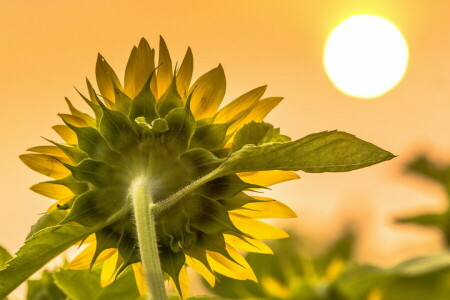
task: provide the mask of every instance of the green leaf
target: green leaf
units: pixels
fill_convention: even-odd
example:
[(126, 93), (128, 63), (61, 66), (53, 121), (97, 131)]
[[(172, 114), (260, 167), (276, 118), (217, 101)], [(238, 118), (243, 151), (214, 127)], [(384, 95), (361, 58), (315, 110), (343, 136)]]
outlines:
[(323, 172), (343, 172), (358, 169), (392, 159), (394, 155), (372, 144), (359, 139), (352, 135), (344, 132), (334, 131), (313, 134), (301, 139), (292, 142), (265, 144), (260, 146), (246, 145), (240, 150), (234, 153), (220, 166), (215, 171), (215, 177), (242, 172), (272, 170), (301, 170), (312, 173)]
[(89, 228), (72, 225), (67, 225), (63, 226), (55, 226), (44, 229), (38, 232), (25, 242), (24, 246), (20, 249), (14, 258), (9, 262), (7, 267), (0, 271), (0, 299), (5, 297), (29, 277), (51, 260), (71, 246), (99, 229), (95, 227)]
[(51, 275), (48, 271), (44, 271), (42, 275), (40, 280), (31, 280), (27, 281), (27, 300), (64, 300), (68, 297), (61, 291), (55, 283)]
[(261, 122), (256, 122), (252, 121), (246, 124), (240, 129), (236, 133), (233, 143), (232, 148), (232, 152), (235, 152), (239, 150), (247, 144), (260, 145), (273, 142), (289, 142), (290, 138), (279, 133), (279, 129), (274, 129), (272, 125), (267, 123)]
[(240, 192), (252, 188), (262, 188), (264, 187), (244, 182), (238, 176), (233, 174), (221, 177), (208, 182), (196, 191), (202, 195), (214, 200), (233, 197)]
[(393, 272), (405, 276), (416, 276), (432, 272), (438, 271), (445, 268), (450, 268), (450, 252), (445, 252), (443, 253), (414, 258), (399, 264), (394, 268), (393, 267)]
[(195, 148), (197, 149), (192, 149), (185, 152), (180, 156), (180, 160), (186, 165), (186, 170), (193, 170), (194, 174), (194, 178), (202, 176), (210, 172), (218, 166), (223, 160), (217, 158), (214, 154), (207, 150), (202, 148)]
[(10, 260), (12, 257), (12, 256), (6, 249), (1, 246), (0, 247), (0, 270), (4, 268), (6, 266), (6, 262)]
[(441, 227), (445, 226), (448, 222), (447, 215), (443, 214), (429, 213), (431, 214), (423, 214), (415, 216), (401, 218), (397, 218), (396, 221), (399, 223), (408, 223), (426, 226), (430, 226)]
[(136, 282), (133, 274), (132, 269), (129, 268), (117, 278), (115, 282), (102, 289), (97, 299), (98, 300), (133, 300), (139, 298), (139, 293), (137, 289)]
[(445, 167), (439, 165), (431, 161), (425, 156), (419, 156), (409, 163), (406, 168), (408, 172), (409, 171), (425, 177), (429, 179), (434, 180), (445, 185), (448, 184), (449, 179), (450, 175), (448, 171)]
[(41, 230), (49, 227), (58, 225), (63, 219), (67, 214), (67, 212), (63, 210), (54, 210), (56, 211), (52, 211), (45, 214), (32, 226), (30, 231), (27, 236), (28, 240), (32, 235)]
[(101, 290), (100, 283), (100, 275), (96, 272), (83, 271), (71, 270), (61, 270), (53, 275), (55, 282), (58, 286), (70, 299), (77, 300), (96, 300)]

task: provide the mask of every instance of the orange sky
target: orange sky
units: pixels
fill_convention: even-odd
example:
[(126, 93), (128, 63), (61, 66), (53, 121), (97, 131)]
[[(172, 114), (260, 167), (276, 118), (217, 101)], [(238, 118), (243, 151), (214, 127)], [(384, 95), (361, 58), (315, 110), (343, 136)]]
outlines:
[[(332, 239), (345, 222), (354, 222), (362, 236), (359, 255), (362, 260), (391, 263), (406, 256), (439, 249), (439, 236), (433, 231), (391, 225), (393, 216), (424, 209), (437, 210), (445, 205), (444, 193), (436, 186), (402, 175), (402, 164), (421, 149), (426, 149), (445, 159), (450, 150), (450, 141), (448, 137), (450, 100), (450, 21), (448, 17), (450, 2), (445, 0), (384, 1), (338, 0), (332, 1), (302, 0), (152, 1), (41, 1), (2, 0), (0, 7), (0, 96), (2, 115), (0, 122), (1, 153), (0, 158), (0, 243), (15, 252), (22, 243), (30, 227), (53, 201), (27, 190), (31, 185), (46, 179), (25, 167), (18, 158), (27, 148), (45, 143), (40, 136), (57, 139), (50, 127), (60, 122), (55, 113), (68, 111), (62, 97), (67, 96), (82, 106), (72, 86), (84, 89), (85, 75), (94, 80), (96, 54), (100, 51), (121, 76), (131, 49), (144, 36), (155, 47), (160, 34), (164, 36), (175, 61), (181, 60), (188, 45), (193, 48), (196, 76), (222, 63), (227, 77), (226, 102), (258, 85), (269, 84), (267, 96), (284, 96), (285, 100), (267, 119), (295, 139), (317, 131), (337, 129), (350, 132), (400, 156), (394, 160), (377, 166), (345, 174), (300, 174), (302, 179), (275, 187), (270, 194), (292, 206), (299, 215), (299, 219), (282, 223), (313, 234), (322, 240)], [(327, 78), (322, 65), (322, 55), (327, 35), (339, 23), (349, 16), (362, 13), (379, 15), (392, 21), (406, 37), (410, 51), (410, 62), (404, 79), (394, 90), (376, 99), (360, 100), (341, 94)]]

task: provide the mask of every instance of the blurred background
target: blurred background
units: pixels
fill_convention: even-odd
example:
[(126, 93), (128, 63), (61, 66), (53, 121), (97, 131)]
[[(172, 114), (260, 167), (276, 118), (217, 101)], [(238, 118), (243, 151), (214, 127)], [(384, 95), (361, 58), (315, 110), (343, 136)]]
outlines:
[[(305, 236), (320, 245), (336, 239), (346, 226), (352, 226), (357, 234), (356, 256), (359, 261), (388, 266), (413, 256), (437, 251), (442, 248), (442, 236), (438, 231), (409, 225), (396, 225), (393, 219), (426, 210), (430, 212), (442, 210), (446, 206), (445, 191), (437, 185), (404, 173), (404, 165), (419, 153), (426, 153), (445, 162), (450, 162), (449, 116), (450, 100), (450, 24), (448, 17), (450, 2), (445, 0), (386, 1), (342, 0), (331, 1), (303, 0), (271, 1), (267, 0), (189, 1), (111, 1), (1, 0), (0, 5), (0, 99), (1, 103), (0, 132), (1, 145), (0, 166), (0, 242), (13, 252), (18, 250), (31, 226), (53, 201), (30, 191), (29, 186), (47, 179), (29, 169), (17, 158), (29, 147), (46, 143), (40, 136), (57, 139), (50, 126), (61, 123), (56, 113), (69, 111), (63, 99), (66, 95), (80, 107), (84, 107), (72, 86), (85, 91), (85, 76), (95, 81), (94, 71), (97, 52), (101, 52), (122, 79), (130, 50), (144, 36), (154, 48), (158, 46), (159, 34), (165, 38), (174, 61), (181, 61), (188, 46), (192, 48), (194, 55), (194, 78), (222, 63), (227, 79), (226, 103), (243, 93), (257, 86), (268, 84), (267, 96), (284, 96), (284, 100), (266, 119), (294, 139), (314, 132), (337, 129), (352, 133), (398, 155), (397, 159), (369, 168), (342, 174), (299, 174), (303, 179), (276, 185), (268, 194), (292, 207), (300, 217), (293, 220), (271, 221)], [(395, 24), (404, 37), (409, 47), (409, 60), (405, 75), (399, 84), (386, 94), (372, 99), (359, 99), (344, 94), (335, 87), (327, 76), (323, 64), (324, 47), (329, 33), (343, 20), (355, 14), (370, 14), (383, 17)]]

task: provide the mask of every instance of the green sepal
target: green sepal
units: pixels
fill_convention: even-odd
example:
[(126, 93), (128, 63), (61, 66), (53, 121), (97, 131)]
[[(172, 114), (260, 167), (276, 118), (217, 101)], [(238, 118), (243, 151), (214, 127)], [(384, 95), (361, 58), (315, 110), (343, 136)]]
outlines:
[(209, 124), (198, 127), (196, 129), (189, 146), (191, 149), (196, 148), (202, 148), (210, 150), (215, 149), (222, 148), (225, 144), (225, 139), (226, 133), (231, 123), (224, 123), (222, 124)]
[(231, 153), (231, 149), (229, 148), (218, 148), (220, 149), (215, 149), (211, 150), (212, 153), (219, 158), (224, 159), (226, 159)]
[(207, 259), (206, 253), (205, 250), (196, 246), (194, 246), (189, 249), (184, 251), (186, 254), (198, 260), (203, 263), (204, 266), (214, 275), (215, 275)]
[(231, 221), (227, 209), (219, 203), (206, 197), (199, 195), (195, 195), (190, 197), (183, 202), (185, 212), (190, 221), (190, 225), (208, 235), (218, 234), (229, 230), (237, 232), (240, 232)]
[(88, 105), (91, 108), (95, 115), (96, 126), (98, 126), (103, 113), (99, 105), (85, 97), (76, 87), (75, 89), (82, 98)]
[(114, 109), (119, 111), (127, 115), (128, 115), (130, 108), (132, 100), (124, 93), (120, 89), (115, 82), (116, 81), (112, 81), (115, 97), (115, 104)]
[(75, 166), (68, 165), (63, 163), (64, 166), (70, 170), (74, 179), (81, 182), (88, 182), (100, 188), (115, 185), (115, 180), (118, 180), (117, 176), (113, 176), (118, 173), (109, 165), (101, 161), (89, 159), (85, 159)]
[(181, 270), (185, 263), (185, 256), (183, 252), (178, 252), (176, 253), (167, 248), (160, 250), (160, 258), (162, 270), (170, 276), (174, 282), (177, 289), (180, 295), (182, 294), (179, 279), (179, 274)]
[(240, 208), (245, 205), (249, 203), (257, 202), (261, 202), (261, 200), (256, 199), (242, 192), (239, 193), (232, 197), (220, 199), (217, 201), (227, 208), (227, 210), (232, 210)]
[(230, 260), (240, 265), (235, 259), (230, 256), (226, 249), (226, 245), (223, 234), (217, 234), (211, 235), (203, 234), (199, 234), (199, 236), (197, 244), (200, 248), (218, 253)]
[(74, 202), (72, 208), (66, 217), (62, 220), (60, 224), (66, 224), (73, 221), (85, 226), (96, 226), (101, 224), (116, 214), (120, 212), (124, 213), (125, 211), (130, 209), (126, 206), (127, 197), (126, 193), (116, 188), (112, 188), (110, 189), (97, 189), (89, 191), (77, 197)]
[(48, 139), (44, 138), (44, 139), (53, 144), (60, 149), (75, 163), (77, 163), (81, 161), (86, 158), (87, 158), (87, 155), (77, 147), (75, 146), (66, 146)]
[(195, 129), (195, 119), (190, 109), (190, 97), (189, 97), (184, 107), (175, 108), (169, 112), (165, 118), (169, 127), (169, 131), (164, 134), (164, 140), (166, 140), (169, 146), (177, 150), (181, 153), (188, 149), (189, 142), (194, 133)]
[(89, 95), (92, 102), (98, 105), (99, 103), (100, 102), (101, 102), (98, 96), (89, 80), (86, 77), (86, 83)]
[(127, 116), (123, 112), (108, 109), (105, 105), (100, 102), (99, 104), (103, 111), (103, 115), (100, 124), (100, 132), (105, 138), (113, 149), (120, 151), (127, 148), (131, 145), (135, 145), (138, 141), (138, 137), (132, 124)]
[(99, 229), (98, 227), (88, 228), (81, 226), (69, 225), (57, 226), (51, 227), (41, 230), (28, 239), (18, 252), (14, 258), (8, 262), (8, 266), (4, 269), (0, 270), (0, 299), (4, 298), (29, 277), (44, 266), (48, 262), (71, 246)]
[(90, 158), (102, 160), (116, 161), (120, 155), (116, 152), (111, 149), (108, 143), (98, 130), (92, 127), (77, 127), (70, 124), (66, 122), (67, 126), (74, 131), (77, 136), (78, 140), (78, 147), (83, 151), (88, 154)]
[(64, 186), (71, 190), (74, 194), (79, 195), (87, 191), (88, 191), (89, 187), (86, 183), (78, 182), (78, 181), (74, 179), (72, 175), (68, 175), (70, 176), (61, 179), (49, 181), (45, 181), (48, 183), (63, 185)]
[(197, 149), (192, 149), (185, 152), (181, 154), (180, 159), (186, 166), (186, 170), (191, 170), (194, 178), (198, 178), (210, 172), (216, 168), (223, 160), (218, 158), (208, 150), (201, 148), (195, 148)]
[(241, 149), (244, 145), (248, 144), (252, 144), (257, 146), (268, 143), (279, 142), (288, 142), (292, 139), (284, 135), (280, 135), (279, 128), (275, 128), (270, 124), (268, 123), (251, 121), (243, 126), (236, 132), (231, 150), (231, 152), (235, 152)]
[(183, 106), (183, 102), (178, 92), (176, 84), (176, 76), (175, 74), (170, 85), (168, 88), (160, 98), (157, 103), (158, 112), (160, 117), (163, 118), (172, 110), (176, 108), (181, 107)]
[(103, 251), (107, 249), (116, 248), (118, 244), (120, 238), (120, 234), (117, 233), (113, 228), (114, 224), (111, 225), (106, 227), (95, 233), (96, 239), (96, 248), (90, 264), (90, 268), (91, 270), (93, 266), (98, 257)]
[(157, 133), (155, 134), (167, 132), (169, 129), (166, 119), (158, 118), (152, 121), (150, 127), (151, 125), (152, 132)]
[(38, 219), (38, 221), (33, 225), (31, 227), (30, 231), (27, 236), (26, 239), (28, 239), (34, 234), (37, 232), (46, 228), (58, 225), (65, 217), (67, 214), (67, 212), (62, 210), (53, 210), (55, 211), (48, 212)]
[(136, 96), (132, 101), (129, 113), (129, 119), (134, 120), (138, 117), (145, 117), (147, 122), (151, 122), (155, 119), (159, 117), (159, 116), (156, 110), (156, 101), (155, 97), (151, 91), (150, 87), (150, 83), (154, 74), (154, 69), (150, 74), (147, 80), (142, 89)]
[(243, 191), (247, 189), (254, 188), (266, 188), (261, 186), (248, 183), (241, 180), (237, 175), (233, 174), (217, 178), (205, 184), (197, 190), (197, 194), (198, 193), (207, 197), (214, 200), (222, 199), (226, 198), (230, 198)]
[(229, 158), (217, 169), (215, 176), (217, 177), (225, 175), (243, 172), (273, 170), (302, 170), (306, 172), (316, 173), (323, 172), (344, 172), (358, 169), (379, 163), (394, 158), (394, 155), (372, 144), (359, 139), (352, 135), (344, 132), (334, 131), (330, 132), (326, 131), (320, 133), (312, 134), (296, 141), (291, 142), (266, 144), (259, 146), (247, 145), (238, 151), (231, 154)]
[(117, 245), (118, 250), (123, 260), (122, 266), (118, 270), (116, 277), (120, 274), (130, 265), (141, 261), (139, 252), (138, 243), (136, 239), (136, 234), (135, 229), (133, 223), (129, 222), (123, 227), (121, 235)]

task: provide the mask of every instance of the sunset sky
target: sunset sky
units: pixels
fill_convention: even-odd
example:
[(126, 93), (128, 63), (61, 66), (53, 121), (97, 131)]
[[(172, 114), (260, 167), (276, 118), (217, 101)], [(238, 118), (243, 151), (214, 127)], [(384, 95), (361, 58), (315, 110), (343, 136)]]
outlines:
[[(31, 226), (54, 201), (29, 191), (30, 186), (47, 178), (28, 169), (17, 157), (32, 146), (47, 144), (40, 136), (58, 140), (50, 126), (61, 123), (56, 113), (68, 111), (64, 99), (65, 95), (80, 107), (86, 108), (72, 86), (85, 91), (85, 76), (94, 81), (95, 60), (100, 51), (122, 79), (130, 50), (143, 36), (157, 49), (160, 34), (165, 38), (174, 61), (181, 61), (188, 46), (192, 48), (194, 55), (194, 78), (222, 63), (227, 79), (226, 103), (255, 87), (268, 83), (267, 96), (284, 96), (284, 100), (269, 116), (268, 121), (281, 128), (282, 132), (296, 139), (315, 132), (337, 129), (352, 133), (400, 156), (376, 166), (348, 173), (326, 174), (308, 174), (300, 172), (301, 180), (280, 184), (267, 194), (290, 205), (298, 215), (298, 219), (280, 222), (285, 228), (292, 228), (323, 243), (333, 240), (346, 224), (354, 225), (360, 238), (357, 255), (360, 260), (377, 263), (391, 264), (408, 257), (440, 249), (440, 235), (431, 230), (393, 224), (393, 217), (407, 215), (421, 210), (438, 211), (445, 206), (445, 193), (438, 187), (403, 172), (403, 165), (418, 153), (425, 152), (445, 161), (450, 161), (450, 55), (450, 2), (446, 0), (385, 1), (341, 0), (330, 1), (302, 0), (152, 1), (49, 1), (1, 0), (0, 5), (0, 99), (1, 103), (0, 134), (1, 141), (0, 170), (0, 243), (13, 252), (18, 250)], [(323, 52), (327, 37), (334, 27), (347, 18), (357, 14), (370, 14), (383, 17), (395, 24), (405, 38), (409, 48), (409, 63), (403, 80), (390, 92), (375, 99), (357, 99), (341, 93), (329, 80), (323, 66)]]

